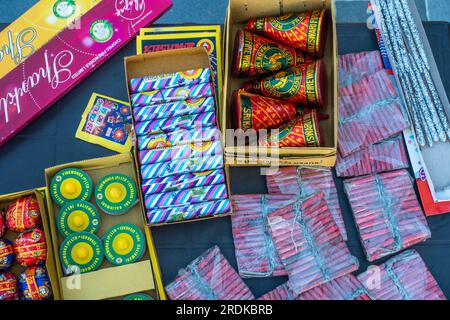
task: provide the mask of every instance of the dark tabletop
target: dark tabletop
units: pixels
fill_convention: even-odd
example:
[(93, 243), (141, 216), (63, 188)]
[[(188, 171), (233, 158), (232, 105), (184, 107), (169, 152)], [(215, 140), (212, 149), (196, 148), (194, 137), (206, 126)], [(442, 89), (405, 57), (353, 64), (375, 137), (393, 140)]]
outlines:
[[(123, 100), (127, 100), (123, 66), (123, 57), (135, 54), (135, 45), (133, 41), (47, 111), (13, 139), (0, 149), (0, 194), (9, 193), (44, 186), (44, 169), (59, 164), (116, 154), (104, 148), (74, 138), (75, 133), (84, 110), (93, 91)], [(208, 248), (217, 244), (235, 268), (236, 266), (230, 223), (230, 217), (154, 228), (152, 228), (163, 276), (163, 280), (166, 284), (172, 281), (180, 269)], [(433, 237), (425, 243), (415, 246), (425, 261), (446, 295), (450, 298), (450, 220), (450, 214), (428, 218)], [(374, 32), (366, 28), (365, 24), (340, 24), (338, 28), (339, 54), (378, 49)], [(450, 65), (447, 60), (450, 55), (448, 23), (425, 23), (425, 28), (447, 91), (450, 93)], [(234, 168), (231, 172), (232, 194), (267, 193), (264, 177), (260, 175), (259, 168)], [(342, 181), (336, 179), (340, 197), (340, 201), (349, 237), (348, 244), (352, 253), (360, 259), (360, 272), (365, 270), (369, 264), (365, 259), (357, 234), (348, 202), (342, 190)], [(287, 278), (246, 279), (256, 298), (285, 281)], [(0, 25), (1, 30), (6, 25)]]

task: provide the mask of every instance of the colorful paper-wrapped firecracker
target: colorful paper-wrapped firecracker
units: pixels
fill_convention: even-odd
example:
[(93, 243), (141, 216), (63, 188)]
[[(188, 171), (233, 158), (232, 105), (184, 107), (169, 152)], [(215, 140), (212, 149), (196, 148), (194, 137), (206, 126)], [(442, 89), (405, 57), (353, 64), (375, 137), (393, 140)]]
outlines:
[(153, 105), (150, 106), (138, 107), (133, 108), (134, 118), (136, 122), (147, 121), (171, 117), (189, 115), (211, 112), (215, 112), (215, 105), (213, 97), (205, 97), (207, 98), (202, 98), (180, 101), (170, 103)]
[(14, 249), (13, 245), (9, 240), (5, 239), (0, 239), (0, 270), (5, 270), (9, 268), (13, 263), (14, 261)]
[(110, 228), (103, 237), (104, 252), (106, 259), (115, 265), (123, 265), (133, 263), (141, 259), (146, 250), (146, 242), (144, 234), (137, 226), (127, 223), (121, 223)]
[(143, 92), (166, 89), (177, 87), (186, 86), (190, 86), (209, 82), (211, 75), (211, 71), (208, 67), (203, 69), (194, 69), (185, 71), (159, 75), (153, 76), (148, 76), (140, 78), (135, 78), (130, 80), (130, 91), (133, 93)]
[(233, 210), (233, 214), (231, 218), (236, 257), (239, 273), (243, 277), (259, 277), (282, 276), (288, 275), (285, 270), (276, 251), (273, 241), (268, 232), (267, 219), (268, 213), (293, 203), (297, 198), (292, 195), (234, 195), (231, 197)]
[(35, 196), (29, 196), (20, 198), (9, 204), (6, 213), (6, 224), (9, 230), (17, 232), (22, 232), (26, 230), (30, 229), (38, 225), (40, 221), (40, 211), (38, 202)]
[(138, 145), (140, 150), (149, 150), (159, 148), (164, 148), (181, 145), (207, 141), (220, 141), (221, 133), (217, 128), (206, 128), (204, 129), (184, 130), (180, 130), (168, 133), (164, 133), (146, 136), (138, 136)]
[(409, 126), (407, 119), (403, 113), (401, 101), (385, 70), (383, 70), (364, 78), (347, 87), (339, 89), (338, 103), (339, 119), (338, 131), (339, 135), (339, 150), (341, 155), (345, 157), (352, 153), (400, 133)]
[(142, 165), (141, 170), (142, 178), (146, 180), (184, 174), (197, 172), (201, 172), (218, 169), (222, 168), (224, 164), (223, 159), (223, 155), (219, 154), (211, 157), (202, 157), (187, 159), (176, 160), (169, 162), (158, 163), (147, 165)]
[(363, 247), (368, 261), (373, 261), (394, 253), (430, 238), (431, 233), (415, 192), (411, 177), (405, 169), (395, 171), (349, 179), (344, 181), (344, 189), (350, 203)]
[(304, 53), (290, 47), (277, 42), (255, 34), (251, 32), (238, 30), (235, 41), (234, 48), (234, 54), (232, 70), (234, 77), (252, 77), (257, 75), (270, 73), (311, 62), (315, 60)]
[(6, 232), (6, 223), (4, 213), (1, 209), (0, 212), (0, 238), (2, 238)]
[(25, 270), (19, 277), (19, 285), (20, 291), (24, 300), (47, 300), (52, 297), (52, 293), (50, 281), (48, 276), (44, 267), (30, 267)]
[(339, 229), (344, 240), (347, 240), (347, 234), (338, 198), (338, 194), (331, 169), (320, 168), (287, 167), (275, 169), (277, 170), (265, 176), (268, 190), (270, 194), (294, 194), (301, 198), (303, 198), (320, 192), (324, 193), (328, 207)]
[(218, 169), (216, 170), (212, 170), (201, 172), (197, 172), (152, 179), (143, 181), (141, 188), (144, 196), (153, 194), (200, 187), (225, 183), (225, 174), (223, 169)]
[(68, 168), (60, 171), (53, 177), (50, 188), (51, 195), (56, 204), (62, 207), (68, 202), (76, 200), (88, 201), (92, 194), (93, 184), (89, 175), (85, 172), (76, 168)]
[(139, 294), (132, 294), (127, 296), (122, 299), (124, 300), (154, 300), (150, 295), (142, 293), (137, 293)]
[(413, 250), (408, 250), (391, 258), (383, 264), (376, 267), (370, 268), (365, 272), (359, 275), (358, 278), (368, 291), (371, 297), (377, 300), (446, 300), (445, 296), (438, 284), (417, 251)]
[(79, 232), (71, 235), (66, 238), (61, 245), (60, 250), (60, 258), (65, 274), (80, 273), (85, 273), (97, 270), (104, 260), (104, 254), (102, 242), (97, 236), (87, 232)]
[(338, 151), (337, 155), (336, 172), (338, 177), (354, 177), (379, 173), (401, 169), (408, 168), (409, 164), (408, 156), (401, 136), (400, 135), (393, 138), (388, 139), (376, 144), (371, 145), (367, 148), (353, 153), (346, 157), (342, 157)]
[(226, 199), (228, 198), (226, 183), (216, 185), (194, 188), (182, 190), (156, 194), (145, 196), (145, 207), (149, 210), (161, 209), (176, 206), (219, 200)]
[(310, 110), (304, 111), (293, 120), (283, 125), (274, 132), (273, 131), (266, 136), (259, 139), (259, 145), (267, 147), (320, 147), (321, 145), (321, 138), (319, 128), (319, 123), (316, 109), (312, 109)]
[(231, 212), (231, 207), (230, 203), (228, 199), (223, 199), (225, 200), (211, 201), (168, 208), (167, 209), (149, 210), (147, 213), (148, 222), (153, 225), (154, 224), (168, 223), (176, 221), (190, 220), (202, 218), (224, 214)]
[(120, 215), (125, 213), (131, 209), (137, 202), (137, 188), (133, 179), (126, 175), (122, 174), (111, 174), (100, 179), (95, 189), (95, 196), (96, 202), (100, 209), (106, 213), (112, 215)]
[(325, 46), (326, 30), (325, 9), (308, 10), (301, 13), (292, 13), (281, 16), (271, 17), (256, 18), (249, 20), (245, 26), (246, 30), (257, 33), (269, 38), (286, 44), (308, 54), (313, 57), (322, 57)]
[(19, 298), (19, 294), (17, 284), (17, 278), (12, 272), (8, 271), (6, 272), (0, 272), (0, 300), (18, 300)]
[(204, 142), (200, 142), (188, 144), (165, 148), (161, 148), (148, 150), (141, 150), (139, 153), (140, 165), (147, 165), (157, 163), (174, 161), (179, 160), (192, 158), (207, 157), (218, 155), (223, 153), (222, 145), (220, 141), (208, 141)]
[(24, 232), (18, 235), (14, 242), (14, 250), (16, 257), (16, 262), (22, 266), (28, 267), (45, 264), (47, 255), (47, 246), (45, 236), (43, 231), (39, 228), (35, 228), (28, 231)]
[(244, 282), (222, 254), (217, 246), (214, 246), (189, 264), (186, 268), (181, 270), (175, 281), (166, 286), (166, 291), (171, 300), (253, 300), (254, 297), (250, 290)]
[(325, 73), (323, 60), (318, 60), (310, 63), (278, 72), (272, 76), (244, 83), (243, 87), (246, 91), (251, 92), (265, 96), (289, 101), (295, 103), (299, 103), (305, 106), (323, 106), (325, 102)]
[(131, 95), (131, 102), (133, 107), (137, 107), (149, 105), (153, 105), (163, 103), (173, 102), (192, 99), (208, 97), (214, 96), (213, 86), (209, 83), (204, 83), (191, 86), (180, 87), (158, 90), (146, 92), (136, 93)]
[(233, 93), (234, 117), (234, 128), (245, 130), (252, 129), (256, 129), (254, 130), (277, 128), (287, 122), (294, 120), (297, 114), (297, 108), (295, 104), (289, 102), (266, 97), (259, 95), (249, 93), (243, 90), (238, 90)]
[(277, 252), (289, 276), (289, 285), (293, 292), (298, 295), (320, 285), (357, 270), (359, 265), (358, 260), (351, 255), (329, 210), (323, 193), (319, 193), (306, 199), (297, 201), (293, 204), (268, 214), (269, 231), (275, 244)]
[(74, 233), (84, 231), (92, 233), (96, 233), (100, 226), (100, 216), (95, 206), (89, 202), (83, 201), (73, 201), (68, 203), (63, 207), (62, 207), (58, 215), (57, 222), (57, 227), (62, 236), (66, 237)]
[(338, 77), (339, 87), (346, 87), (357, 81), (361, 80), (362, 78), (375, 73), (383, 69), (384, 67), (381, 55), (379, 51), (371, 51), (367, 52), (353, 53), (339, 56), (338, 61)]

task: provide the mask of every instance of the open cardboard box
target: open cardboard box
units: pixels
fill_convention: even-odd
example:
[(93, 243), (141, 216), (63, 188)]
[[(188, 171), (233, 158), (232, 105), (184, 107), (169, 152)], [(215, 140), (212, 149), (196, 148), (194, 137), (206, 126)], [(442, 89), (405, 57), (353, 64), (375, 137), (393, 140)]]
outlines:
[[(221, 124), (224, 137), (226, 160), (227, 164), (234, 166), (257, 165), (285, 165), (334, 166), (336, 160), (337, 142), (337, 123), (338, 119), (337, 106), (337, 42), (334, 0), (230, 0), (225, 26), (224, 39), (224, 69), (224, 77), (223, 108)], [(235, 141), (226, 135), (226, 129), (233, 129), (231, 124), (232, 114), (231, 96), (233, 91), (240, 88), (243, 82), (250, 79), (236, 79), (231, 76), (231, 68), (233, 59), (234, 43), (237, 30), (243, 29), (245, 22), (253, 17), (277, 16), (288, 13), (304, 11), (326, 7), (326, 42), (324, 56), (326, 79), (326, 105), (320, 111), (329, 115), (329, 119), (325, 121), (320, 121), (320, 125), (323, 147), (317, 148), (260, 148), (256, 146), (235, 146)]]
[[(169, 50), (126, 57), (124, 63), (125, 63), (126, 85), (130, 99), (131, 95), (129, 85), (129, 81), (134, 78), (164, 74), (202, 68), (211, 68), (210, 60), (206, 49), (202, 47), (195, 47), (197, 48)], [(209, 217), (189, 220), (184, 220), (167, 223), (157, 224), (151, 226), (160, 226), (164, 225), (198, 221), (208, 219), (226, 216), (232, 214), (231, 210), (230, 212)], [(136, 163), (136, 167), (140, 168), (137, 142), (134, 140), (134, 156)], [(228, 195), (230, 195), (229, 174), (229, 167), (224, 165), (225, 176), (227, 187)], [(139, 191), (141, 199), (143, 197), (141, 185), (143, 180), (139, 168), (138, 171)], [(221, 113), (216, 106), (216, 117), (220, 125)], [(143, 202), (141, 202), (142, 210), (144, 213), (147, 211)], [(133, 115), (133, 126), (135, 122)], [(215, 97), (217, 107), (217, 97)]]
[[(52, 242), (52, 237), (48, 222), (49, 218), (49, 214), (45, 206), (44, 195), (40, 190), (29, 190), (0, 196), (0, 209), (6, 212), (8, 205), (12, 202), (22, 197), (30, 196), (34, 195), (37, 199), (41, 215), (41, 222), (40, 227), (43, 231), (45, 235), (47, 244), (47, 258), (45, 268), (46, 266), (48, 277), (49, 277), (53, 293), (53, 299), (58, 300), (60, 299), (60, 292), (58, 284), (58, 279), (56, 270), (55, 259)], [(10, 270), (17, 276), (19, 276), (26, 269), (15, 262)], [(13, 243), (18, 234), (18, 233), (8, 230), (6, 230), (5, 238), (9, 240)]]
[[(127, 175), (137, 182), (137, 177), (132, 155), (128, 153), (109, 157), (70, 163), (46, 169), (45, 173), (47, 189), (47, 201), (57, 276), (61, 298), (65, 300), (83, 300), (118, 299), (133, 293), (143, 292), (150, 295), (155, 299), (166, 299), (155, 249), (149, 228), (145, 224), (141, 207), (138, 203), (126, 213), (118, 216), (107, 215), (96, 206), (94, 194), (89, 201), (94, 204), (99, 211), (101, 220), (100, 228), (97, 234), (100, 239), (110, 227), (123, 222), (131, 223), (141, 228), (145, 235), (147, 242), (147, 247), (144, 255), (138, 262), (122, 266), (114, 266), (105, 258), (99, 269), (95, 271), (79, 275), (65, 276), (60, 260), (59, 252), (63, 238), (57, 229), (56, 222), (60, 207), (54, 203), (49, 194), (51, 180), (56, 173), (65, 168), (78, 168), (88, 173), (93, 182), (94, 186), (98, 183), (99, 179), (109, 174), (118, 173)], [(137, 199), (142, 202), (139, 194)]]

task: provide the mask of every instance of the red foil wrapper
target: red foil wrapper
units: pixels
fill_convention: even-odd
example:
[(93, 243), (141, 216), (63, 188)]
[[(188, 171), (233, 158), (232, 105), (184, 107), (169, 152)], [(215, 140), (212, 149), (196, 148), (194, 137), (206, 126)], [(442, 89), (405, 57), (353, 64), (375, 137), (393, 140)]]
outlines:
[(6, 223), (3, 211), (1, 209), (0, 212), (0, 238), (2, 238), (6, 232)]
[(16, 256), (16, 262), (23, 266), (27, 267), (45, 264), (47, 253), (47, 248), (45, 236), (42, 230), (38, 228), (35, 228), (31, 230), (20, 234), (15, 241), (14, 245), (14, 249)]
[(239, 128), (244, 130), (253, 129), (257, 130), (262, 129), (267, 129), (276, 128), (287, 122), (294, 120), (296, 118), (297, 108), (295, 104), (286, 101), (282, 101), (249, 93), (242, 90), (238, 90), (233, 93), (234, 109), (234, 127)]
[(318, 9), (302, 12), (304, 13), (293, 13), (275, 17), (252, 18), (245, 26), (246, 30), (260, 34), (266, 37), (283, 43), (308, 54), (314, 57), (322, 57), (325, 45), (326, 36), (325, 13), (325, 9)]
[(265, 74), (270, 73), (311, 62), (314, 59), (297, 50), (290, 47), (247, 31), (243, 31), (239, 30), (236, 35), (234, 51), (233, 72), (233, 77), (251, 77), (260, 74)]
[(300, 103), (306, 106), (324, 106), (324, 87), (325, 81), (324, 64), (323, 60), (319, 60), (307, 64), (281, 71), (269, 77), (264, 78), (244, 83), (244, 89), (249, 92), (260, 94), (269, 97), (286, 100), (295, 103)]
[(320, 147), (321, 143), (319, 128), (319, 124), (316, 110), (313, 109), (305, 111), (294, 120), (280, 127), (278, 133), (273, 132), (264, 137), (259, 140), (260, 146), (283, 147)]
[(17, 284), (17, 279), (15, 275), (11, 272), (7, 271), (8, 272), (0, 273), (0, 300), (18, 300), (19, 298), (19, 294)]
[(40, 221), (40, 213), (39, 206), (37, 200), (34, 196), (20, 198), (10, 204), (7, 210), (6, 217), (6, 222), (7, 226), (11, 231), (20, 232), (30, 229), (38, 225)]

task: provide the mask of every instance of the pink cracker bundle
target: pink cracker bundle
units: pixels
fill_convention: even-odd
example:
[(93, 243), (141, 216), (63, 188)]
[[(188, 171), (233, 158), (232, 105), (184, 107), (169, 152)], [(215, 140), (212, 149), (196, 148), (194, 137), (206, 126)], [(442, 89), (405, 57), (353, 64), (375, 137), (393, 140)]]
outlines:
[(375, 73), (380, 70), (384, 69), (384, 67), (381, 55), (379, 51), (366, 51), (364, 52), (356, 53), (352, 53), (344, 55), (340, 55), (338, 59), (338, 77), (339, 87), (345, 87), (350, 85), (354, 82), (358, 81), (364, 77)]
[(356, 151), (366, 148), (370, 145), (379, 142), (392, 136), (400, 133), (405, 129), (409, 127), (409, 123), (403, 112), (403, 107), (400, 99), (385, 70), (381, 70), (358, 81), (346, 87), (339, 88), (338, 104), (339, 120), (338, 130), (339, 136), (339, 150), (342, 156), (345, 157)]
[(250, 290), (244, 282), (222, 254), (217, 246), (214, 246), (189, 264), (186, 268), (181, 270), (175, 281), (166, 286), (166, 291), (171, 300), (253, 300), (254, 297)]
[(407, 168), (409, 167), (409, 161), (402, 137), (399, 134), (398, 136), (388, 139), (376, 144), (371, 145), (367, 148), (355, 152), (346, 157), (342, 157), (338, 151), (337, 155), (336, 172), (338, 177), (354, 177)]
[(358, 278), (362, 284), (373, 298), (377, 300), (446, 300), (445, 296), (438, 284), (417, 251), (413, 250), (408, 250), (391, 258), (383, 264), (370, 268), (365, 272), (359, 275)]
[(269, 213), (268, 218), (269, 232), (272, 238), (279, 256), (288, 274), (290, 287), (296, 296), (320, 285), (357, 270), (359, 265), (358, 260), (351, 254), (345, 243), (329, 209), (323, 193), (318, 193), (303, 200), (298, 200), (293, 204)]
[(331, 169), (323, 168), (289, 167), (285, 167), (281, 168), (278, 168), (277, 171), (266, 176), (267, 187), (270, 194), (294, 194), (303, 197), (309, 196), (323, 191), (328, 206), (344, 240), (347, 240), (347, 234), (339, 203), (337, 190), (335, 184), (332, 171)]
[(363, 247), (368, 261), (373, 261), (402, 250), (430, 238), (431, 234), (422, 210), (416, 196), (411, 177), (405, 169), (373, 175), (355, 178), (344, 181), (344, 188), (350, 203)]
[(234, 213), (231, 218), (232, 228), (235, 250), (239, 273), (243, 277), (256, 277), (285, 276), (287, 274), (277, 254), (273, 241), (268, 232), (267, 219), (268, 213), (291, 204), (296, 200), (295, 196), (289, 195), (273, 195), (253, 194), (251, 195), (235, 195), (231, 196), (231, 200)]

